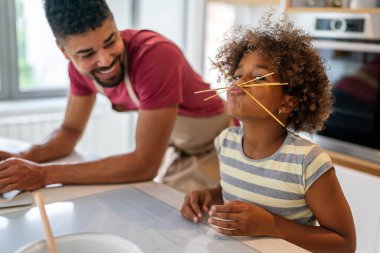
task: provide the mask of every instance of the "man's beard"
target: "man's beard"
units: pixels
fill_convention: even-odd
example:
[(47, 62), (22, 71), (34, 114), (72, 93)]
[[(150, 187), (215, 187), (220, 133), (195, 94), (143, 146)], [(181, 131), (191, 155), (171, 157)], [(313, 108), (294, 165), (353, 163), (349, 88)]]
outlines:
[(114, 87), (118, 85), (124, 80), (125, 70), (125, 66), (124, 62), (120, 60), (121, 58), (121, 56), (119, 56), (115, 58), (110, 67), (107, 67), (107, 69), (113, 68), (112, 67), (116, 64), (120, 64), (120, 70), (119, 74), (115, 76), (109, 80), (105, 81), (100, 80), (96, 75), (96, 72), (106, 69), (104, 68), (99, 68), (91, 71), (91, 74), (92, 76), (98, 84), (104, 88), (110, 88)]

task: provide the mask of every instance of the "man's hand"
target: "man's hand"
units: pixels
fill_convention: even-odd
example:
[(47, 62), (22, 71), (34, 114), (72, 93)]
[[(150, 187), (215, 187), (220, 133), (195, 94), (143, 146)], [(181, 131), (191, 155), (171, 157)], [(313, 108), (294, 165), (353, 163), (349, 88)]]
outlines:
[(40, 188), (45, 185), (45, 171), (44, 166), (19, 158), (10, 158), (0, 163), (0, 193), (4, 193), (13, 190), (21, 190), (19, 191), (28, 190), (32, 190)]
[(2, 161), (12, 157), (20, 157), (20, 155), (18, 154), (16, 154), (4, 151), (0, 151), (0, 161)]
[(194, 191), (186, 195), (185, 198), (184, 202), (181, 208), (181, 213), (183, 217), (189, 220), (193, 220), (195, 222), (193, 223), (198, 223), (201, 217), (202, 217), (202, 213), (201, 209), (205, 212), (207, 212), (212, 202), (212, 197), (211, 193), (207, 190), (202, 190), (204, 191)]
[(271, 235), (275, 225), (275, 218), (273, 214), (258, 206), (248, 203), (240, 201), (229, 201), (224, 205), (213, 205), (211, 208), (209, 213), (210, 217), (208, 221), (211, 224), (218, 226), (217, 231), (223, 234), (231, 236), (269, 236)]

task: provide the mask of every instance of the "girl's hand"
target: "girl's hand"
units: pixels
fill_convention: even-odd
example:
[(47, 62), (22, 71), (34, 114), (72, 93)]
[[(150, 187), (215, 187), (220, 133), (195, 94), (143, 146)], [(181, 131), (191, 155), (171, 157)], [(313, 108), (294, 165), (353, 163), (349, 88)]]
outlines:
[(240, 201), (227, 201), (225, 205), (213, 205), (211, 208), (209, 213), (210, 217), (208, 222), (213, 225), (218, 226), (217, 231), (228, 236), (272, 236), (275, 224), (275, 216), (271, 213), (262, 208), (252, 204)]
[(184, 202), (181, 208), (181, 213), (183, 217), (189, 220), (193, 220), (195, 222), (193, 223), (198, 223), (202, 216), (202, 213), (201, 208), (204, 212), (208, 212), (210, 206), (212, 202), (212, 196), (209, 190), (204, 190), (202, 191), (194, 191), (186, 195), (185, 198)]

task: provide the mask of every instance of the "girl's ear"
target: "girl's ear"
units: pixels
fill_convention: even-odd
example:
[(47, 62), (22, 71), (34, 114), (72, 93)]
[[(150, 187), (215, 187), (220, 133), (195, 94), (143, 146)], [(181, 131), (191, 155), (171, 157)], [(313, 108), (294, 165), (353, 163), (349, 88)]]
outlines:
[(293, 111), (296, 106), (296, 100), (292, 96), (285, 94), (283, 100), (281, 107), (280, 106), (281, 113), (286, 113), (284, 114), (291, 113)]

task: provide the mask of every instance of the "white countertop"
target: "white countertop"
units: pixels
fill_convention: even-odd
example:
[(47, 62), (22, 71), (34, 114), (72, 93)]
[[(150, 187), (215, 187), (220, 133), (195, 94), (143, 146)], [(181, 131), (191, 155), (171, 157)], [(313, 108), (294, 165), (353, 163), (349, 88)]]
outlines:
[[(119, 189), (125, 189), (133, 187), (157, 199), (178, 210), (179, 210), (183, 202), (184, 194), (164, 185), (152, 182), (143, 182), (145, 183), (128, 184), (98, 185), (62, 186), (45, 188), (38, 190), (44, 195), (46, 203), (54, 203), (67, 200), (70, 200), (86, 196), (95, 196), (97, 194)], [(266, 253), (277, 252), (288, 253), (309, 252), (282, 239), (268, 238), (236, 237), (234, 238), (258, 251)], [(35, 207), (35, 205), (29, 205), (31, 206), (22, 207), (6, 208), (0, 209), (0, 216), (5, 217), (11, 213)], [(20, 142), (14, 142), (0, 138), (0, 148), (3, 148), (4, 144), (9, 145), (12, 149), (21, 144)], [(77, 154), (75, 154), (68, 158), (71, 161), (86, 158)], [(10, 229), (9, 227), (1, 228), (0, 226), (0, 230), (5, 229)], [(178, 211), (178, 216), (182, 215)]]

